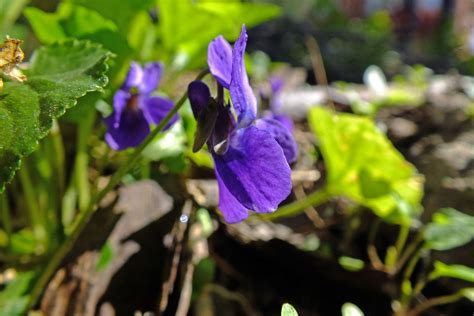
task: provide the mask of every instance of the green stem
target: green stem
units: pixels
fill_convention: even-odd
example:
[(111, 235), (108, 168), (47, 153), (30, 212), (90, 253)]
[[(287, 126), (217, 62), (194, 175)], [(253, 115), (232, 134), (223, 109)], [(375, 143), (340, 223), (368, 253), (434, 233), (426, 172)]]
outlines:
[(405, 246), (410, 230), (410, 226), (408, 225), (401, 225), (400, 228), (397, 240), (395, 244), (395, 247), (397, 256), (400, 254)]
[(76, 152), (76, 156), (74, 174), (75, 182), (78, 192), (79, 212), (84, 212), (91, 201), (91, 192), (88, 175), (89, 175), (88, 169), (89, 163), (89, 154), (87, 148), (87, 141), (92, 131), (95, 119), (95, 111), (90, 111), (86, 116), (84, 120), (82, 120), (78, 126), (78, 130)]
[(405, 263), (409, 260), (411, 255), (419, 248), (421, 242), (423, 242), (423, 232), (419, 232), (417, 236), (415, 238), (403, 252), (399, 258), (399, 259), (395, 267), (392, 271), (392, 274), (396, 274), (397, 272), (401, 270)]
[(275, 212), (270, 214), (260, 215), (263, 218), (269, 220), (273, 220), (293, 216), (300, 213), (308, 207), (321, 205), (331, 199), (333, 196), (327, 187), (307, 195), (304, 199), (295, 201), (278, 208)]
[(4, 191), (0, 196), (0, 214), (2, 221), (4, 229), (8, 237), (7, 244), (7, 246), (10, 246), (10, 244), (12, 233), (12, 226), (10, 213), (10, 209), (9, 205), (8, 196), (6, 191)]
[(450, 295), (441, 296), (429, 299), (420, 304), (406, 314), (408, 316), (416, 316), (429, 309), (435, 306), (448, 304), (456, 301), (463, 298), (464, 294), (461, 289), (461, 291), (455, 293)]
[[(100, 202), (121, 180), (126, 173), (134, 166), (136, 162), (140, 160), (140, 156), (142, 152), (164, 128), (183, 105), (187, 98), (187, 92), (185, 92), (170, 112), (164, 118), (160, 123), (134, 151), (125, 164), (120, 167), (111, 178), (108, 184), (97, 194), (93, 196), (88, 208), (84, 211), (79, 213), (75, 222), (73, 223), (71, 233), (61, 244), (52, 255), (51, 259), (48, 262), (35, 283), (31, 293), (27, 307), (30, 308), (35, 304), (49, 280), (73, 245), (88, 222), (97, 206)], [(208, 73), (207, 69), (200, 73), (195, 80), (200, 80)]]
[[(410, 226), (408, 225), (401, 225), (400, 227), (398, 236), (394, 246), (389, 247), (387, 252), (387, 256), (386, 265), (388, 269), (392, 274), (397, 271), (397, 261), (406, 244), (407, 239), (410, 231)], [(389, 253), (391, 253), (391, 256), (388, 256)]]
[(36, 239), (40, 243), (43, 248), (44, 246), (45, 238), (46, 233), (43, 226), (42, 217), (42, 213), (41, 208), (39, 204), (35, 195), (34, 187), (30, 175), (28, 165), (26, 159), (22, 164), (22, 165), (18, 172), (23, 190), (23, 195), (25, 200), (27, 213)]
[[(55, 121), (52, 128), (50, 132), (50, 136), (52, 141), (52, 148), (54, 155), (55, 169), (54, 167), (56, 177), (57, 177), (55, 181), (57, 185), (57, 190), (60, 197), (64, 195), (65, 185), (65, 151), (62, 138), (60, 129), (58, 123)], [(58, 207), (60, 210), (60, 203), (58, 203)], [(60, 217), (57, 219), (60, 220)]]
[(402, 293), (401, 304), (404, 310), (407, 310), (410, 304), (414, 294), (413, 288), (411, 284), (411, 280), (410, 280), (416, 266), (416, 265), (424, 253), (424, 249), (420, 248), (413, 256), (409, 261), (403, 275), (402, 284), (409, 284), (410, 286), (410, 293), (406, 293), (404, 292)]

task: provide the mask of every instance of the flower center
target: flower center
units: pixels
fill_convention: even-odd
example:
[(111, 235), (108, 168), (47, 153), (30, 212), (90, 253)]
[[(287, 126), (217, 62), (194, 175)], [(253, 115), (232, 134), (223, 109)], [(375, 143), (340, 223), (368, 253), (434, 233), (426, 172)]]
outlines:
[(139, 109), (138, 94), (132, 94), (128, 101), (127, 102), (127, 110), (132, 111), (138, 111)]

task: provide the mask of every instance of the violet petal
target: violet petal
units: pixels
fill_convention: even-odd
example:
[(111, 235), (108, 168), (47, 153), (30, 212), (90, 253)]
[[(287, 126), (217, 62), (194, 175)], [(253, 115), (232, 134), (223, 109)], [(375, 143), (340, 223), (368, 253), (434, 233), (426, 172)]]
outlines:
[(230, 87), (230, 93), (233, 105), (238, 118), (238, 126), (243, 127), (248, 125), (256, 118), (257, 106), (257, 101), (249, 82), (245, 67), (244, 58), (247, 36), (245, 25), (243, 25), (241, 33), (234, 45), (232, 65), (232, 73)]
[(222, 155), (214, 154), (215, 168), (229, 192), (246, 208), (261, 213), (271, 212), (275, 211), (280, 203), (290, 194), (292, 186), (291, 179), (291, 171), (282, 150), (280, 146), (276, 141), (268, 132), (260, 130), (254, 126), (249, 126), (244, 128), (239, 129), (230, 136), (229, 143), (229, 147), (226, 153)]
[(230, 44), (226, 41), (222, 35), (220, 35), (210, 42), (208, 49), (208, 58), (207, 58), (209, 69), (212, 74), (220, 84), (224, 87), (228, 89), (231, 81), (232, 63), (232, 49)]
[(287, 161), (290, 164), (296, 161), (297, 155), (297, 146), (295, 141), (290, 131), (282, 124), (277, 120), (269, 118), (255, 120), (256, 127), (267, 132), (271, 134), (281, 147), (283, 151)]
[(115, 120), (113, 114), (105, 119), (107, 127), (107, 132), (105, 136), (105, 140), (112, 149), (121, 150), (131, 147), (136, 147), (143, 141), (150, 132), (149, 125), (141, 111), (126, 111), (128, 110), (122, 112), (120, 122), (120, 126), (116, 127), (114, 124)]
[(294, 124), (292, 119), (287, 115), (283, 114), (274, 114), (270, 117), (273, 119), (278, 121), (287, 128), (290, 133), (293, 133), (294, 128)]
[(115, 94), (114, 93), (113, 105), (114, 111), (112, 115), (111, 116), (113, 119), (113, 123), (114, 127), (118, 128), (120, 126), (120, 122), (122, 114), (122, 113), (126, 108), (129, 101), (132, 95), (128, 92), (123, 90), (117, 90)]
[[(151, 96), (149, 97), (142, 97), (140, 104), (144, 116), (148, 123), (158, 125), (174, 106), (172, 100), (159, 96)], [(175, 114), (167, 124), (163, 130), (167, 129), (176, 122), (178, 118), (178, 114)]]
[(239, 202), (228, 190), (225, 184), (220, 177), (216, 169), (216, 177), (218, 185), (219, 191), (219, 207), (224, 217), (225, 221), (231, 224), (239, 222), (245, 220), (248, 216), (248, 209)]
[(121, 88), (123, 90), (130, 90), (131, 88), (138, 87), (141, 83), (142, 82), (144, 73), (142, 68), (139, 63), (135, 62), (131, 62), (130, 67), (127, 74), (124, 82)]
[(139, 90), (141, 94), (149, 94), (155, 90), (158, 86), (158, 84), (161, 78), (162, 71), (162, 67), (161, 63), (156, 62), (152, 62), (145, 65), (143, 72), (143, 77), (141, 83), (140, 81)]

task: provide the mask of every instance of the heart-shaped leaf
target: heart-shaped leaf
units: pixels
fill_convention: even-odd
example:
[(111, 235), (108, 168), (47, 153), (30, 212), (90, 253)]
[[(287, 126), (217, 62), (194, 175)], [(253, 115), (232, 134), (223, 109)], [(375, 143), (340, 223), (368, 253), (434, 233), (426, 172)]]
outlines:
[(309, 123), (320, 143), (320, 147), (327, 170), (327, 185), (330, 192), (334, 195), (345, 196), (366, 207), (370, 208), (378, 216), (387, 221), (402, 224), (407, 224), (413, 216), (417, 215), (421, 209), (420, 201), (423, 195), (423, 177), (417, 173), (416, 169), (397, 151), (387, 138), (375, 125), (370, 119), (351, 114), (337, 114), (321, 107), (315, 107), (309, 113)]
[(4, 87), (0, 94), (0, 193), (4, 190), (5, 184), (9, 182), (20, 165), (20, 159), (34, 151), (38, 143), (48, 132), (51, 127), (53, 119), (58, 118), (77, 103), (77, 99), (92, 91), (101, 91), (109, 80), (104, 74), (108, 68), (106, 62), (111, 54), (99, 45), (84, 41), (69, 41), (62, 43), (40, 48), (36, 51), (31, 59), (29, 68), (25, 72), (29, 78), (25, 83), (13, 82), (6, 82)]

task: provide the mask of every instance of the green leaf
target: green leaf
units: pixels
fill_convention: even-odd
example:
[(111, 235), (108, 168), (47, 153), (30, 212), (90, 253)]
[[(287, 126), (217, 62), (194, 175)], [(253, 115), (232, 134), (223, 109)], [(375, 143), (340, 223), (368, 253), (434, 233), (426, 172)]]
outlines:
[(461, 290), (460, 291), (465, 298), (469, 299), (469, 300), (474, 302), (474, 288), (465, 288)]
[(288, 303), (284, 303), (282, 306), (281, 312), (281, 316), (298, 316), (298, 314), (296, 310), (292, 305)]
[(83, 41), (71, 41), (41, 48), (36, 51), (31, 59), (29, 68), (26, 72), (28, 79), (25, 83), (13, 82), (6, 82), (0, 96), (0, 192), (4, 190), (4, 185), (9, 182), (19, 167), (21, 158), (34, 151), (38, 143), (48, 132), (51, 127), (53, 120), (64, 114), (67, 109), (76, 105), (77, 99), (92, 91), (101, 91), (108, 81), (104, 74), (107, 69), (106, 61), (110, 57), (110, 53), (98, 45)]
[(209, 42), (218, 35), (222, 35), (229, 41), (235, 41), (240, 33), (242, 24), (246, 24), (248, 28), (278, 16), (282, 13), (279, 7), (271, 4), (228, 2), (202, 2), (194, 3), (189, 0), (176, 1), (164, 0), (158, 0), (160, 20), (160, 30), (164, 46), (171, 55), (176, 55), (175, 64), (180, 67), (195, 62), (194, 66), (199, 66), (205, 62), (205, 58), (200, 58), (205, 56)]
[(341, 312), (342, 316), (364, 316), (364, 314), (360, 308), (354, 304), (349, 302), (347, 302), (342, 305)]
[(406, 161), (402, 155), (398, 152), (383, 133), (377, 129), (373, 121), (367, 118), (351, 114), (337, 114), (321, 107), (315, 107), (309, 111), (309, 124), (319, 140), (320, 147), (327, 170), (327, 184), (329, 192), (337, 196), (345, 196), (364, 206), (372, 209), (375, 214), (386, 221), (403, 224), (407, 224), (413, 216), (419, 214), (421, 207), (420, 203), (423, 195), (423, 177), (417, 173), (416, 168)]
[(115, 23), (122, 34), (126, 34), (134, 18), (140, 11), (147, 10), (151, 7), (154, 1), (152, 0), (122, 0), (118, 1), (114, 0), (97, 0), (93, 1), (87, 0), (71, 0), (68, 2), (82, 6), (96, 12), (106, 18), (109, 19)]
[(113, 81), (114, 76), (120, 72), (126, 61), (130, 59), (132, 51), (127, 41), (128, 29), (121, 33), (114, 21), (101, 15), (100, 13), (85, 7), (66, 2), (67, 3), (61, 3), (56, 12), (52, 13), (47, 13), (35, 8), (26, 8), (25, 15), (28, 19), (39, 41), (44, 44), (63, 42), (67, 39), (76, 39), (89, 40), (96, 43), (100, 43), (104, 48), (116, 54), (115, 65), (109, 72), (109, 76)]
[(59, 16), (53, 13), (46, 13), (39, 9), (33, 7), (29, 7), (24, 10), (24, 15), (28, 20), (36, 36), (41, 43), (46, 44), (51, 44), (57, 42), (64, 41), (67, 37), (60, 23)]
[(100, 255), (96, 265), (96, 270), (99, 271), (105, 269), (112, 261), (114, 257), (114, 250), (110, 243), (107, 242), (102, 248), (100, 252)]
[(23, 8), (29, 0), (0, 0), (0, 37), (3, 38), (7, 34), (13, 35), (10, 32), (15, 22), (21, 14)]
[(434, 263), (434, 270), (430, 273), (429, 278), (431, 280), (438, 279), (436, 278), (446, 277), (458, 279), (474, 283), (474, 269), (463, 265), (448, 265), (436, 260)]
[(356, 258), (345, 256), (340, 256), (338, 260), (339, 264), (344, 268), (349, 271), (359, 271), (363, 269), (365, 265), (364, 261), (361, 260)]
[(428, 248), (441, 251), (456, 248), (469, 243), (474, 237), (474, 217), (458, 211), (452, 208), (444, 208), (433, 214), (432, 221), (427, 226), (424, 236), (426, 241), (425, 246)]
[(28, 295), (27, 295), (30, 284), (35, 276), (35, 272), (31, 271), (18, 273), (13, 280), (8, 283), (5, 289), (0, 292), (0, 316), (18, 316), (23, 315), (26, 307), (28, 303)]
[(34, 233), (29, 229), (23, 229), (11, 235), (11, 252), (17, 254), (34, 254), (38, 252), (38, 248), (40, 245), (35, 237)]

